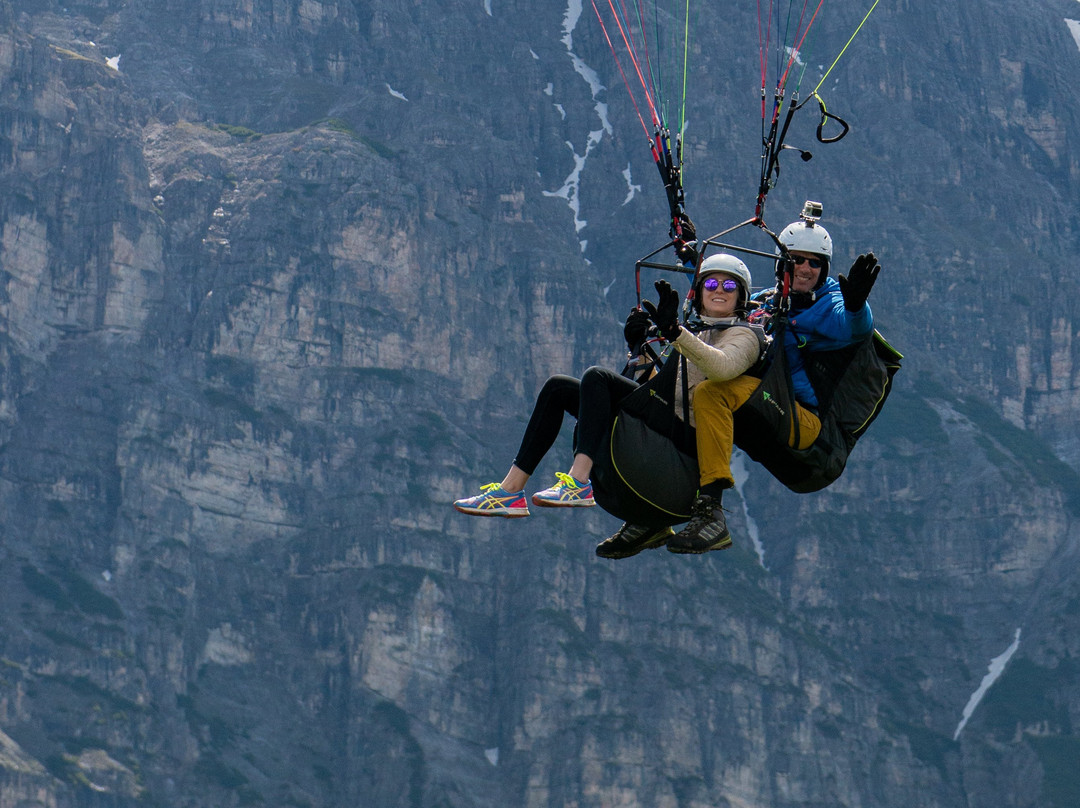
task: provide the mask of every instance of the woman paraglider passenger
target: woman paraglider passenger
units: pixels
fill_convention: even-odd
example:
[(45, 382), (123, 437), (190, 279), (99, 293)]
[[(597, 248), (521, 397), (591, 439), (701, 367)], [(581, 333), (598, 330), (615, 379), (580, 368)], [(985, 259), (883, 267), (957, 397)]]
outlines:
[[(788, 474), (812, 476), (822, 470), (812, 467), (819, 459), (799, 456), (818, 442), (825, 404), (808, 372), (816, 355), (838, 355), (848, 347), (867, 341), (873, 333), (873, 315), (866, 301), (881, 268), (872, 253), (859, 256), (847, 274), (834, 279), (828, 275), (834, 247), (829, 233), (817, 221), (821, 205), (808, 202), (802, 218), (785, 228), (778, 238), (785, 252), (778, 262), (778, 276), (790, 273), (788, 293), (785, 297), (780, 286), (755, 294), (756, 309), (749, 315), (752, 322), (769, 324), (769, 330), (783, 342), (772, 359), (791, 394), (793, 412), (780, 419), (781, 434), (775, 434), (765, 418), (753, 417), (742, 407), (756, 395), (762, 400), (761, 411), (789, 408), (763, 385), (761, 379), (745, 376), (724, 381), (709, 381), (700, 386), (695, 403), (702, 485), (694, 506), (693, 519), (680, 534), (688, 543), (703, 550), (718, 549), (721, 536), (729, 536), (721, 503), (722, 491), (734, 485), (730, 466), (733, 444), (748, 447), (753, 459), (776, 459), (769, 469), (789, 484), (796, 479)], [(884, 399), (890, 375), (878, 367), (881, 379), (876, 398), (867, 403), (875, 415)], [(844, 370), (850, 362), (850, 355), (843, 354)], [(839, 447), (845, 460), (850, 446)], [(777, 323), (782, 315), (783, 328), (772, 328)], [(861, 430), (870, 422), (862, 415)], [(818, 487), (833, 481), (827, 477)]]
[[(573, 461), (567, 472), (557, 472), (555, 485), (531, 495), (532, 503), (539, 507), (587, 507), (596, 504), (590, 478), (594, 463), (608, 438), (622, 402), (639, 387), (636, 382), (603, 367), (591, 367), (579, 380), (562, 374), (548, 379), (539, 393), (515, 459), (501, 482), (486, 483), (477, 495), (455, 501), (454, 507), (462, 513), (481, 516), (525, 517), (530, 514), (524, 490), (529, 479), (560, 433), (564, 412), (578, 419)], [(631, 350), (641, 345), (651, 324), (686, 358), (686, 380), (675, 385), (675, 411), (681, 418), (684, 387), (692, 403), (699, 385), (706, 380), (725, 380), (738, 377), (759, 360), (763, 343), (758, 333), (745, 325), (751, 290), (751, 274), (743, 262), (729, 254), (715, 254), (702, 261), (694, 291), (695, 306), (702, 325), (698, 334), (678, 324), (679, 295), (665, 280), (656, 281), (659, 302), (643, 301), (643, 309), (631, 310), (624, 332)], [(598, 556), (620, 559), (666, 543), (673, 552), (702, 552), (694, 546), (686, 546), (676, 541), (671, 525), (657, 526), (625, 522), (615, 534), (597, 547)], [(692, 405), (689, 409), (691, 426), (694, 418)]]

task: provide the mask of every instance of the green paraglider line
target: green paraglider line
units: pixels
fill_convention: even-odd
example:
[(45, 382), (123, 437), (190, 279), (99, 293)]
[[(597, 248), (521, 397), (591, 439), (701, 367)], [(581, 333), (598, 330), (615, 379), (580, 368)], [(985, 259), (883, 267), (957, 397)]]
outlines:
[(829, 75), (863, 27), (870, 16), (877, 6), (880, 0), (875, 1), (851, 36), (813, 90), (815, 96)]
[[(680, 112), (679, 131), (679, 142), (681, 147), (681, 136), (685, 129), (685, 124), (688, 68), (690, 4), (689, 0), (686, 1), (684, 20), (683, 63), (681, 108)], [(680, 147), (680, 169), (682, 165)]]

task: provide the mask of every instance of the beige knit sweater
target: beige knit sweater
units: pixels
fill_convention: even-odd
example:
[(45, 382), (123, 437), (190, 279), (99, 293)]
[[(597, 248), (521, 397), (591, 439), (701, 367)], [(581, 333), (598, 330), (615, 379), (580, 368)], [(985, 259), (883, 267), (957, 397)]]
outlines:
[[(674, 344), (677, 350), (687, 358), (687, 378), (690, 390), (691, 425), (696, 425), (692, 408), (695, 386), (705, 380), (727, 380), (741, 375), (757, 361), (760, 348), (758, 338), (750, 328), (732, 328), (704, 331), (700, 337), (683, 328)], [(675, 413), (682, 418), (682, 383), (680, 366), (675, 393)], [(738, 321), (734, 318), (702, 318), (707, 325)]]

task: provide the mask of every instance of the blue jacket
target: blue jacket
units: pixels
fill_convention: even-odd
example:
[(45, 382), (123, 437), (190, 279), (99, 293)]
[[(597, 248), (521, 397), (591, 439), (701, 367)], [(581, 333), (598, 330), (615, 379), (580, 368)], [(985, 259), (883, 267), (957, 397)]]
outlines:
[[(815, 300), (809, 307), (789, 310), (785, 347), (791, 372), (795, 396), (800, 403), (817, 409), (818, 399), (805, 370), (802, 352), (837, 350), (866, 338), (873, 331), (873, 315), (868, 303), (858, 312), (850, 312), (845, 309), (839, 283), (830, 276), (817, 291)], [(775, 290), (766, 290), (753, 297), (763, 306), (750, 315), (752, 321), (764, 320), (776, 310), (771, 301)]]

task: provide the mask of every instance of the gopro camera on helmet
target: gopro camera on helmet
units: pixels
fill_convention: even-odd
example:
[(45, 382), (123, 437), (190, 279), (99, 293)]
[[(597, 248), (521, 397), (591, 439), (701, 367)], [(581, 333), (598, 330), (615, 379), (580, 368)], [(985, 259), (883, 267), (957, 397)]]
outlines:
[(823, 208), (822, 203), (816, 201), (806, 200), (799, 218), (812, 224), (819, 220), (823, 214)]

